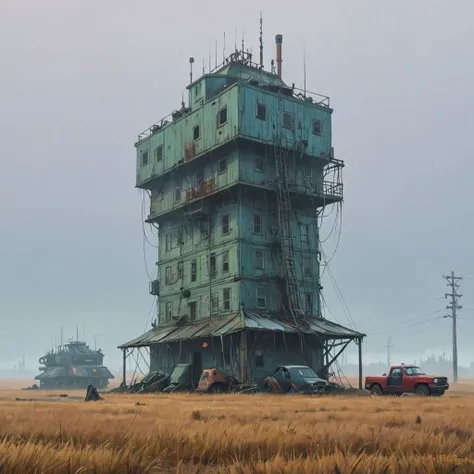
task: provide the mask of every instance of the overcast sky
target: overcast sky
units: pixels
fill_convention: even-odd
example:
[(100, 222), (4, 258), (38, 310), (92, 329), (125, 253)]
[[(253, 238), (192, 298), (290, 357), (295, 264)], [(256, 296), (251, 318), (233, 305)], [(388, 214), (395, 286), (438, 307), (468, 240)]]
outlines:
[[(330, 96), (333, 108), (333, 140), (337, 158), (344, 160), (345, 198), (341, 241), (330, 266), (358, 329), (371, 334), (363, 344), (367, 360), (385, 358), (386, 336), (392, 334), (394, 359), (408, 360), (426, 353), (451, 351), (451, 320), (438, 318), (444, 314), (445, 275), (452, 270), (465, 278), (460, 287), (464, 296), (459, 335), (460, 361), (467, 364), (474, 356), (471, 340), (474, 328), (474, 225), (470, 200), (474, 171), (473, 116), (474, 55), (473, 1), (403, 0), (392, 2), (377, 0), (291, 1), (249, 1), (161, 2), (157, 0), (22, 0), (0, 0), (0, 335), (0, 366), (20, 358), (23, 350), (31, 367), (63, 327), (67, 337), (75, 334), (76, 323), (92, 345), (95, 333), (112, 371), (117, 369), (121, 357), (116, 346), (144, 331), (151, 305), (143, 252), (141, 193), (134, 188), (136, 134), (179, 107), (188, 79), (188, 58), (194, 55), (199, 66), (217, 40), (221, 52), (223, 32), (227, 31), (227, 49), (231, 48), (236, 30), (257, 53), (259, 9), (263, 9), (266, 64), (274, 55), (274, 34), (283, 33), (283, 78), (289, 83), (303, 84), (303, 51), (306, 47), (308, 89)], [(323, 281), (329, 307), (340, 324), (350, 324), (327, 273)], [(154, 249), (146, 245), (148, 272), (154, 272)], [(331, 255), (336, 241), (330, 238), (324, 250)]]

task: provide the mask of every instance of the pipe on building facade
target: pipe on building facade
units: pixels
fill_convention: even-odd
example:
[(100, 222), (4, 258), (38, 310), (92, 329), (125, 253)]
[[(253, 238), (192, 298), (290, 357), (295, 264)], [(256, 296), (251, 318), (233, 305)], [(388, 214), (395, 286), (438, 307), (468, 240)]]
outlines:
[(282, 42), (283, 38), (281, 34), (277, 34), (275, 38), (276, 44), (276, 53), (277, 71), (277, 75), (280, 79), (282, 76)]

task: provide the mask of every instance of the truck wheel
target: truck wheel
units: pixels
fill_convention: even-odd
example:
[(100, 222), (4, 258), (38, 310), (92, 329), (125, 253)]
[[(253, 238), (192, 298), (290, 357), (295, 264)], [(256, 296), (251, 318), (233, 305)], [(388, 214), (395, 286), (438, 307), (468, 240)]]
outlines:
[(430, 396), (431, 394), (430, 390), (428, 386), (424, 384), (421, 384), (415, 387), (415, 394), (419, 396)]
[(372, 386), (370, 391), (371, 395), (378, 396), (383, 395), (383, 392), (380, 386), (376, 384)]

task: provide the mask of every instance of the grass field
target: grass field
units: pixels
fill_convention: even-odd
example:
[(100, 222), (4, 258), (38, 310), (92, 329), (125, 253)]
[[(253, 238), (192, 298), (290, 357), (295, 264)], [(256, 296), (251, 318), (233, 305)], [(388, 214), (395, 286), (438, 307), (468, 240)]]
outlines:
[[(10, 389), (5, 382), (0, 390), (0, 472), (17, 473), (144, 473), (169, 472), (192, 473), (219, 472), (242, 473), (415, 473), (474, 472), (474, 386), (466, 381), (443, 398), (400, 397), (321, 397), (250, 395), (135, 395), (105, 394), (104, 402), (82, 403), (85, 393), (68, 392), (69, 399), (59, 399), (56, 393)], [(31, 401), (14, 401), (17, 397), (35, 399)]]

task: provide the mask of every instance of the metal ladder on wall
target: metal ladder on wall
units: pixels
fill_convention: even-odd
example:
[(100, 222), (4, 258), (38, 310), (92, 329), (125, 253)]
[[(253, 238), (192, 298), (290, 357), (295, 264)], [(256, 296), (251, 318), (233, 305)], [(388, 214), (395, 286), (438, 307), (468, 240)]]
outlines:
[(298, 280), (297, 281), (294, 250), (292, 237), (291, 220), (291, 203), (288, 185), (288, 173), (287, 162), (288, 154), (286, 149), (282, 147), (279, 139), (277, 138), (274, 144), (274, 148), (277, 176), (278, 217), (280, 228), (281, 242), (282, 260), (289, 310), (296, 322), (303, 317), (303, 312), (299, 295)]

